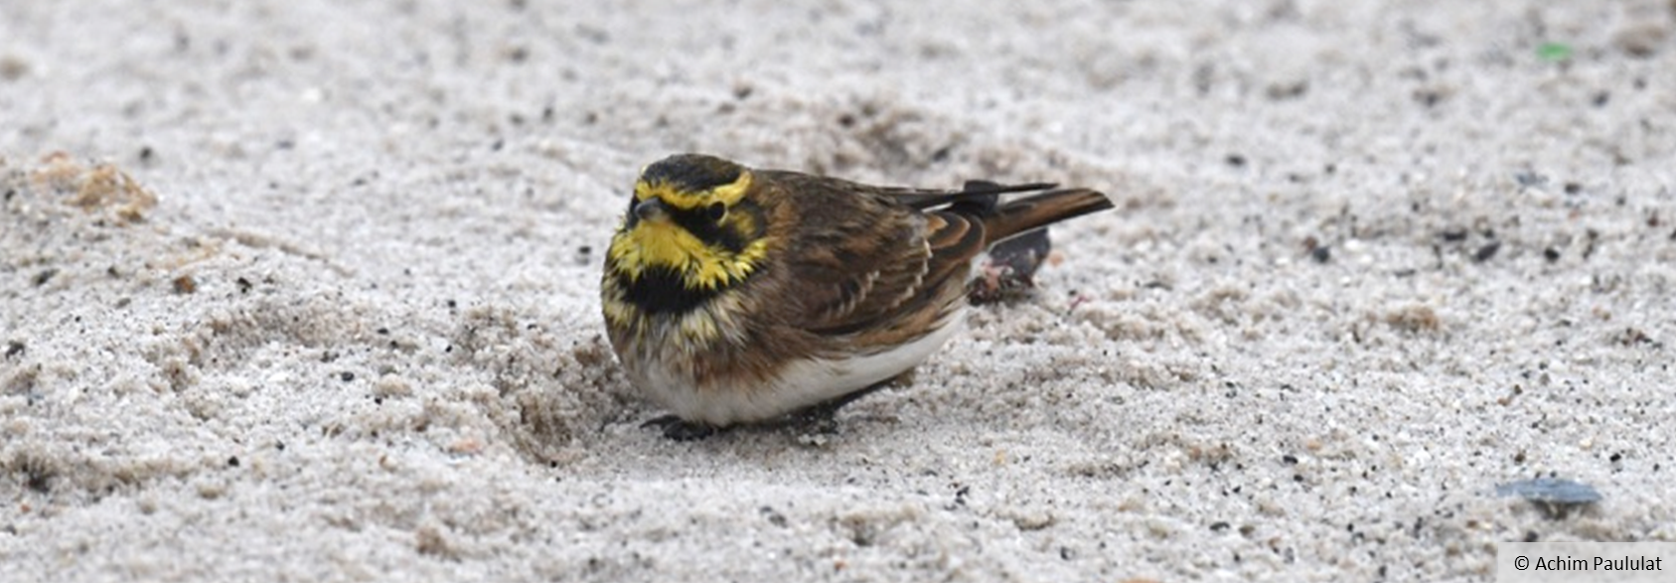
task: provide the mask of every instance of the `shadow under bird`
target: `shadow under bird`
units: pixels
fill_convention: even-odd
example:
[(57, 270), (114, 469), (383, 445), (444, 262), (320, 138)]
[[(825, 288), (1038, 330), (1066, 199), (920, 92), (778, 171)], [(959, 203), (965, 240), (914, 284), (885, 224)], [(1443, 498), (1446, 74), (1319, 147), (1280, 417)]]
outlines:
[[(916, 367), (960, 328), (974, 259), (998, 242), (1068, 219), (1113, 207), (1102, 192), (1047, 184), (1003, 185), (975, 181), (958, 190), (881, 187), (791, 171), (754, 169), (714, 156), (679, 153), (647, 166), (637, 181), (622, 224), (611, 239), (601, 284), (602, 308), (614, 351), (635, 388), (671, 413), (651, 421), (673, 439), (697, 439), (732, 426), (793, 421), (829, 422), (838, 408), (885, 385)], [(1024, 195), (1003, 203), (1001, 194)]]

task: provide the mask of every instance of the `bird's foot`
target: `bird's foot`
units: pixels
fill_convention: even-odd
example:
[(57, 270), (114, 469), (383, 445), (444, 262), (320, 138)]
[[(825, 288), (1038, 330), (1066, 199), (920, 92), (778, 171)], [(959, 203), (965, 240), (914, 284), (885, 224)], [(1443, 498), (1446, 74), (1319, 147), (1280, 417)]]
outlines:
[(675, 415), (669, 414), (654, 418), (643, 423), (641, 427), (657, 427), (662, 429), (664, 437), (676, 441), (696, 441), (712, 436), (720, 432), (720, 428), (706, 424), (686, 421)]
[(800, 429), (804, 434), (823, 435), (834, 435), (838, 433), (837, 413), (844, 407), (861, 398), (892, 385), (902, 385), (911, 383), (913, 370), (911, 369), (898, 375), (867, 387), (805, 408), (791, 414), (787, 417), (785, 425)]
[(836, 414), (843, 404), (833, 405), (829, 402), (816, 405), (792, 414), (787, 420), (786, 425), (795, 428), (804, 434), (829, 435), (835, 435), (839, 432)]

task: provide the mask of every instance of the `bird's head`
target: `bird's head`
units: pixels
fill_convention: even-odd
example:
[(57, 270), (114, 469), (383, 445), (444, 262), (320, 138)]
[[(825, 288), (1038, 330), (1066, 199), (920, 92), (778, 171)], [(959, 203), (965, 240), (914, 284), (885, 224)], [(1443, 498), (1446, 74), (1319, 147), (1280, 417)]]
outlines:
[(651, 276), (690, 291), (717, 291), (742, 282), (761, 266), (769, 246), (763, 209), (754, 198), (752, 170), (728, 160), (700, 154), (680, 154), (665, 158), (645, 167), (636, 183), (623, 222), (609, 249), (608, 268), (633, 283)]

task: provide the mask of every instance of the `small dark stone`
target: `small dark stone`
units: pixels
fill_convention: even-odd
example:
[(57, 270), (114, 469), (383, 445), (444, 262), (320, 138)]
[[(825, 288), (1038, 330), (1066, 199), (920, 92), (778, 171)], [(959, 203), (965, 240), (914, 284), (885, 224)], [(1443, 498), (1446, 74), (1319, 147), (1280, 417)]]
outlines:
[(4, 353), (6, 357), (12, 357), (20, 355), (24, 353), (26, 349), (25, 343), (18, 341), (12, 341), (8, 342)]
[(238, 457), (232, 455), (227, 461), (228, 467), (240, 467), (240, 461)]
[(1219, 521), (1211, 524), (1210, 527), (1211, 530), (1221, 532), (1219, 531), (1227, 530), (1231, 526), (1229, 522), (1223, 521)]
[(1440, 235), (1443, 240), (1447, 242), (1458, 242), (1466, 239), (1468, 232), (1465, 228), (1454, 227), (1444, 230)]
[(1480, 247), (1473, 255), (1474, 260), (1481, 263), (1487, 261), (1495, 256), (1501, 245), (1500, 241), (1492, 241)]
[(759, 513), (765, 517), (769, 523), (777, 527), (786, 527), (788, 523), (787, 518), (781, 513), (770, 506), (763, 506), (759, 508)]
[(1521, 171), (1515, 173), (1513, 177), (1520, 186), (1525, 187), (1537, 186), (1546, 183), (1547, 179), (1543, 176), (1530, 171)]
[(1290, 454), (1285, 454), (1282, 458), (1283, 463), (1290, 465), (1294, 465), (1300, 462), (1299, 461), (1298, 458)]
[(244, 277), (240, 277), (235, 280), (236, 287), (237, 286), (241, 293), (248, 293), (253, 287), (253, 283)]
[(30, 489), (38, 493), (45, 494), (51, 492), (52, 482), (57, 476), (57, 472), (47, 461), (31, 458), (23, 458), (19, 468), (24, 475), (24, 483)]
[(48, 268), (37, 273), (32, 280), (35, 286), (42, 286), (58, 273), (58, 270), (54, 268)]
[(1277, 101), (1288, 100), (1297, 98), (1307, 93), (1309, 86), (1308, 81), (1301, 80), (1293, 83), (1275, 84), (1269, 85), (1265, 90), (1266, 96), (1271, 100)]
[(1228, 154), (1225, 159), (1227, 165), (1238, 168), (1246, 166), (1247, 160), (1243, 155), (1237, 154)]
[(1546, 247), (1543, 252), (1544, 257), (1549, 263), (1555, 262), (1561, 258), (1561, 254), (1559, 250), (1553, 247)]
[(1318, 246), (1311, 252), (1311, 256), (1316, 262), (1325, 264), (1330, 261), (1331, 257), (1330, 246)]
[(197, 289), (197, 284), (194, 278), (189, 275), (183, 275), (172, 280), (172, 288), (175, 293), (180, 294), (189, 294), (194, 293)]
[(352, 372), (345, 371), (340, 373), (339, 376), (342, 381), (347, 382), (353, 381), (357, 376)]
[(1566, 182), (1563, 186), (1563, 191), (1567, 194), (1574, 195), (1580, 193), (1582, 186), (1576, 182)]

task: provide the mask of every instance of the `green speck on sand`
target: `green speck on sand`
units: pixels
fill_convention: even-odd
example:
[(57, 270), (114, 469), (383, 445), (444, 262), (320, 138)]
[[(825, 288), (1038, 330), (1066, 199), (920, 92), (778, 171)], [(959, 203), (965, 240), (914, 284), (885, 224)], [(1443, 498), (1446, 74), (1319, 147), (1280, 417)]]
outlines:
[(1555, 62), (1569, 59), (1573, 53), (1572, 47), (1568, 44), (1556, 42), (1550, 42), (1541, 44), (1537, 49), (1537, 56), (1544, 61)]

